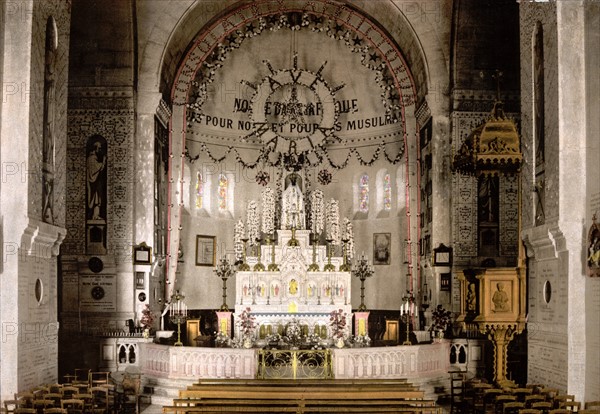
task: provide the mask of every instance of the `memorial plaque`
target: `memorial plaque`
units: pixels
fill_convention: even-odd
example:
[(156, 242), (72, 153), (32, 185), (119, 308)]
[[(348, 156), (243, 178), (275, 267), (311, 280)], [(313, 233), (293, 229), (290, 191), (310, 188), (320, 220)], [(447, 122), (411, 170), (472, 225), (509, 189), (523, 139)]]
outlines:
[(79, 288), (80, 306), (80, 310), (88, 312), (111, 312), (116, 311), (116, 275), (100, 275), (81, 275)]

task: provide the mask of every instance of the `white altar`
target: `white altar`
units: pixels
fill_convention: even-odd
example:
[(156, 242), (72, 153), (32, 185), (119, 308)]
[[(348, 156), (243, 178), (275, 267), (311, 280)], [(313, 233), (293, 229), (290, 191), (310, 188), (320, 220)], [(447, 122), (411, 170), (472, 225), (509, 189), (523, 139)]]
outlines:
[[(235, 337), (239, 335), (239, 315), (248, 308), (255, 317), (258, 326), (255, 333), (257, 337), (280, 332), (293, 319), (297, 320), (299, 325), (307, 327), (308, 333), (322, 336), (327, 328), (327, 337), (331, 336), (329, 329), (329, 316), (332, 311), (342, 309), (348, 316), (347, 335), (350, 335), (351, 317), (351, 272), (338, 270), (343, 263), (343, 257), (327, 257), (326, 245), (316, 245), (314, 262), (318, 264), (319, 271), (308, 271), (309, 267), (313, 262), (313, 246), (309, 244), (310, 230), (295, 230), (296, 247), (288, 245), (292, 235), (292, 230), (278, 230), (277, 245), (261, 245), (260, 261), (266, 268), (273, 263), (278, 265), (279, 271), (238, 271), (236, 278), (235, 327)], [(251, 270), (258, 262), (258, 255), (246, 257)], [(322, 271), (329, 262), (336, 271)]]

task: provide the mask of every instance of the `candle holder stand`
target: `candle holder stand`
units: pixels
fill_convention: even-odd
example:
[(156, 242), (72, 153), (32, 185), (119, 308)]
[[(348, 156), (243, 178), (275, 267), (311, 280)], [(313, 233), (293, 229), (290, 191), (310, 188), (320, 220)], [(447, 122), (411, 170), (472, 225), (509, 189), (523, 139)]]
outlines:
[(240, 271), (250, 271), (251, 269), (247, 262), (247, 250), (246, 252), (247, 246), (248, 238), (245, 238), (240, 240), (243, 242), (242, 262), (238, 267), (239, 272)]
[(318, 263), (316, 262), (317, 254), (316, 252), (318, 240), (319, 240), (318, 235), (313, 233), (311, 237), (312, 245), (312, 262), (309, 266), (307, 270), (310, 272), (316, 272), (320, 271), (320, 269)]
[(327, 263), (324, 267), (323, 270), (326, 272), (333, 272), (335, 271), (335, 267), (331, 262), (332, 248), (331, 250), (333, 239), (328, 239), (326, 240), (327, 244)]
[(256, 239), (257, 245), (257, 263), (254, 265), (253, 270), (258, 272), (265, 271), (265, 266), (261, 262), (261, 249), (262, 251), (261, 245), (261, 241), (263, 241), (259, 238)]

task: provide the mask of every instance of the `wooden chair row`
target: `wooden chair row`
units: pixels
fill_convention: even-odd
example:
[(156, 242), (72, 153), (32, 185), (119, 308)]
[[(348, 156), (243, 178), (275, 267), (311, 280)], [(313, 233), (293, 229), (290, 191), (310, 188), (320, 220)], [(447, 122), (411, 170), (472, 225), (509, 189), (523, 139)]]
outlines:
[(55, 393), (49, 393), (44, 395), (45, 398), (37, 399), (21, 398), (13, 400), (4, 400), (4, 412), (9, 413), (17, 413), (17, 410), (29, 409), (34, 411), (38, 414), (50, 409), (66, 409), (68, 413), (94, 413), (99, 414), (112, 412), (114, 405), (114, 394), (106, 387), (97, 386), (91, 388), (89, 393), (80, 393), (69, 396), (65, 398), (61, 394)]

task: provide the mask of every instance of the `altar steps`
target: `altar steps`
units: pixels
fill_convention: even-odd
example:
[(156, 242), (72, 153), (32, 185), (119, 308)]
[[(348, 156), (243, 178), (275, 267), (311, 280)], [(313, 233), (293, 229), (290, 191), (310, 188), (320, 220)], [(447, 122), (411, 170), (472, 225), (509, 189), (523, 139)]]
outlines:
[(442, 410), (433, 399), (427, 399), (424, 392), (404, 379), (382, 379), (360, 380), (345, 379), (347, 380), (209, 380), (196, 382), (179, 391), (179, 396), (163, 407), (163, 413), (238, 413), (242, 412), (255, 413), (292, 413), (299, 414), (322, 413), (394, 413), (441, 414)]

